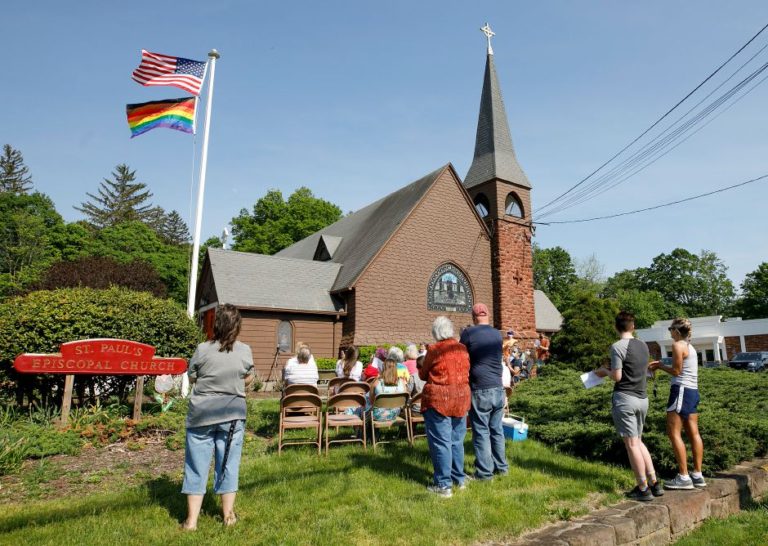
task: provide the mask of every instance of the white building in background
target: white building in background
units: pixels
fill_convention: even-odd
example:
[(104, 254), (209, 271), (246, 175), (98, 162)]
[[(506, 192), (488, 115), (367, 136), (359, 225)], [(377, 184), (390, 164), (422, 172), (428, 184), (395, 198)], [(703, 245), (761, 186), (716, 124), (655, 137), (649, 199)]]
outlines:
[[(723, 316), (708, 316), (690, 319), (692, 324), (692, 336), (691, 343), (699, 353), (699, 362), (726, 362), (738, 352), (768, 351), (768, 318), (762, 319), (743, 320), (737, 317), (723, 320)], [(648, 344), (652, 355), (656, 357), (671, 356), (671, 348), (673, 343), (668, 330), (672, 320), (662, 320), (654, 323), (652, 327), (636, 330), (637, 337)]]

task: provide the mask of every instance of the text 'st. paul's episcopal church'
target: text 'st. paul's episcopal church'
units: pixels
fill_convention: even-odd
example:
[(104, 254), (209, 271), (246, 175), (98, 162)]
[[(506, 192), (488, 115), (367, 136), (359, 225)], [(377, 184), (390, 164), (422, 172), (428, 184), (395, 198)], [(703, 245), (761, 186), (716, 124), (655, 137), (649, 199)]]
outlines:
[(475, 302), (487, 303), (496, 328), (514, 330), (518, 340), (531, 340), (540, 332), (558, 331), (562, 317), (543, 293), (533, 289), (531, 238), (531, 185), (516, 158), (490, 43), (486, 60), (473, 161), (464, 181), (449, 163), (272, 256), (208, 248), (197, 296), (197, 307), (206, 329), (210, 332), (216, 306), (227, 302), (240, 308), (244, 320), (240, 339), (252, 347), (257, 370), (267, 372), (275, 359), (280, 363), (292, 355), (297, 341), (308, 343), (317, 357), (336, 357), (340, 346), (431, 342), (431, 323), (437, 315), (448, 315), (458, 329), (471, 323), (471, 308)]

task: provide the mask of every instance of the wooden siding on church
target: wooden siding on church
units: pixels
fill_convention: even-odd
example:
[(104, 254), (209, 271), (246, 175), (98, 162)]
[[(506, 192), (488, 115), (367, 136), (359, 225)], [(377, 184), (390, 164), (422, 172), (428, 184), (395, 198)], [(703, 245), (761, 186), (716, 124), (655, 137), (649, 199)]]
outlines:
[(356, 345), (432, 341), (431, 324), (438, 315), (446, 315), (454, 322), (457, 336), (461, 327), (471, 323), (471, 313), (449, 313), (427, 310), (427, 294), (430, 278), (438, 267), (447, 262), (453, 263), (463, 271), (472, 286), (474, 301), (486, 303), (492, 313), (493, 301), (491, 278), (490, 241), (484, 228), (450, 170), (446, 169), (361, 276), (354, 288), (354, 322), (347, 323), (344, 340), (353, 338)]
[(300, 341), (308, 344), (316, 358), (334, 358), (337, 354), (337, 348), (340, 342), (342, 323), (333, 316), (261, 312), (241, 310), (243, 318), (241, 331), (238, 339), (251, 347), (256, 370), (262, 380), (266, 380), (275, 357), (277, 342), (277, 330), (279, 322), (283, 320), (290, 321), (294, 328), (291, 353), (280, 353), (271, 379), (279, 379), (285, 363), (292, 356), (296, 344)]

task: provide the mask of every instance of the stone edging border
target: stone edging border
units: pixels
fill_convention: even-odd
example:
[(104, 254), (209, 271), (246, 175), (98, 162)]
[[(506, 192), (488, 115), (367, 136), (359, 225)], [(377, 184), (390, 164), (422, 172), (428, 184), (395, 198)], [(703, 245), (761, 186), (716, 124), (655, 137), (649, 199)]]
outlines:
[(737, 513), (751, 502), (758, 500), (768, 492), (768, 458), (760, 458), (737, 465), (727, 471), (716, 473), (715, 478), (709, 478), (707, 488), (690, 491), (666, 491), (664, 496), (656, 498), (651, 502), (625, 501), (618, 504), (594, 511), (587, 515), (567, 522), (560, 522), (532, 532), (511, 543), (516, 546), (616, 546), (665, 545), (677, 540), (701, 524), (708, 518), (724, 518)]

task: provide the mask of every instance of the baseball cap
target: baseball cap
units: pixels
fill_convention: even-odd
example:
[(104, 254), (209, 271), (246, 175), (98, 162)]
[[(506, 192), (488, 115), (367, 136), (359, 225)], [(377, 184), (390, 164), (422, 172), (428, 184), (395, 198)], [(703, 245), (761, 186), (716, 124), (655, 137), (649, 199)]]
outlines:
[(507, 331), (507, 336), (509, 336), (513, 337), (515, 335), (514, 331), (510, 329), (510, 330)]
[(472, 315), (475, 316), (488, 316), (489, 314), (488, 309), (486, 305), (482, 303), (478, 303), (473, 306), (472, 311)]

